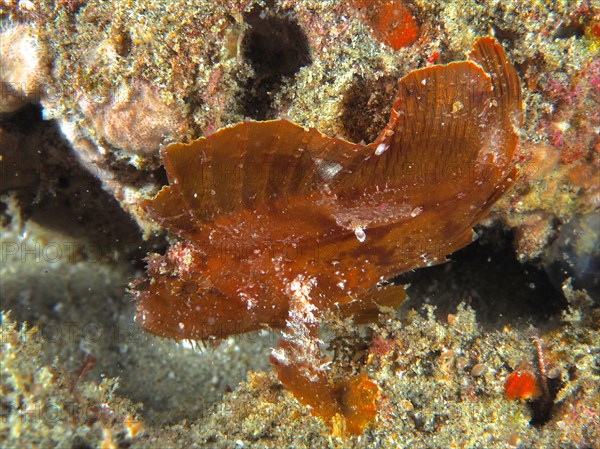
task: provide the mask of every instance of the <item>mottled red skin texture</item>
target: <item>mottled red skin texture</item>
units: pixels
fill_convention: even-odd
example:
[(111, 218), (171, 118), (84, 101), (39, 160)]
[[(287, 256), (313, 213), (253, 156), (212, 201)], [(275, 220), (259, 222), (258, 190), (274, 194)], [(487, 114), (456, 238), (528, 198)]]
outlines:
[[(349, 412), (347, 401), (358, 403), (351, 392), (340, 397), (320, 366), (320, 352), (310, 346), (317, 339), (317, 324), (325, 311), (360, 322), (374, 321), (383, 307), (395, 307), (404, 297), (402, 288), (381, 288), (378, 284), (403, 271), (444, 262), (446, 255), (472, 242), (472, 228), (515, 180), (514, 154), (523, 113), (519, 79), (495, 39), (479, 39), (467, 61), (417, 70), (401, 79), (389, 122), (374, 143), (363, 145), (325, 136), (313, 129), (308, 130), (284, 120), (240, 123), (188, 144), (174, 144), (161, 151), (170, 184), (153, 199), (141, 203), (149, 217), (181, 238), (164, 256), (151, 255), (148, 260), (148, 281), (137, 287), (137, 323), (147, 331), (170, 338), (199, 340), (216, 339), (267, 327), (287, 328), (272, 362), (283, 384), (333, 427), (334, 415), (342, 416), (350, 433), (357, 433), (366, 423), (359, 415)], [(365, 382), (349, 380), (349, 384), (365, 389)]]

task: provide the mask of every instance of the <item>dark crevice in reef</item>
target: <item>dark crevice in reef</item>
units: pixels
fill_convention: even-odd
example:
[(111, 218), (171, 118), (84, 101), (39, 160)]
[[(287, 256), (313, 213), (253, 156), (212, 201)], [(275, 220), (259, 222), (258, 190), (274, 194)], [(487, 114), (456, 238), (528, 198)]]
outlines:
[(518, 323), (540, 325), (560, 316), (560, 312), (566, 308), (566, 301), (561, 292), (556, 289), (546, 272), (541, 268), (532, 264), (521, 264), (516, 258), (512, 243), (512, 233), (497, 229), (486, 229), (479, 240), (449, 256), (449, 263), (405, 273), (393, 279), (394, 284), (411, 284), (407, 291), (409, 299), (402, 307), (419, 309), (423, 302), (435, 305), (438, 316), (443, 317), (455, 312), (458, 305), (463, 301), (476, 311), (479, 322), (486, 327), (499, 329), (508, 324), (514, 325)]
[(531, 425), (538, 426), (542, 426), (548, 422), (552, 416), (552, 412), (558, 391), (564, 386), (560, 378), (554, 378), (550, 379), (546, 379), (548, 391), (548, 396), (546, 397), (542, 396), (535, 400), (528, 402), (532, 415), (530, 422)]
[[(100, 181), (87, 171), (76, 159), (73, 153), (53, 122), (42, 120), (41, 109), (37, 104), (26, 107), (0, 123), (2, 168), (0, 183), (0, 194), (14, 194), (23, 220), (34, 222), (46, 229), (76, 239), (90, 239), (94, 245), (83, 245), (94, 249), (92, 254), (81, 254), (82, 257), (96, 258), (101, 255), (110, 262), (126, 256), (135, 261), (140, 261), (150, 245), (143, 242), (139, 229), (135, 223), (119, 205), (102, 187)], [(8, 210), (4, 204), (4, 217), (2, 221), (6, 226), (13, 222), (14, 217), (7, 217)], [(141, 262), (135, 262), (141, 268)]]
[(369, 143), (375, 140), (387, 123), (397, 88), (398, 78), (393, 76), (384, 76), (376, 80), (369, 80), (356, 75), (351, 85), (345, 93), (343, 98), (341, 119), (345, 134), (348, 139), (356, 143), (362, 142)]
[(585, 29), (588, 24), (588, 20), (571, 20), (567, 19), (567, 20), (561, 22), (554, 32), (552, 36), (553, 39), (568, 39), (572, 37), (580, 38), (585, 35)]
[(522, 35), (518, 32), (507, 27), (503, 24), (494, 23), (492, 26), (494, 31), (494, 35), (507, 51), (513, 50), (515, 47), (515, 43), (522, 39)]
[(71, 447), (71, 449), (91, 449), (94, 447), (82, 437), (78, 436), (76, 436), (73, 441)]
[(288, 14), (282, 15), (276, 15), (265, 9), (256, 6), (243, 17), (249, 27), (242, 39), (241, 46), (241, 51), (243, 58), (253, 69), (254, 75), (243, 82), (241, 104), (242, 113), (246, 116), (258, 120), (274, 118), (272, 103), (275, 96), (282, 86), (285, 78), (294, 76), (302, 67), (311, 63), (310, 50), (307, 37), (295, 19)]
[(600, 305), (600, 212), (593, 212), (586, 214), (576, 214), (561, 226), (557, 237), (547, 250), (542, 262), (545, 269), (549, 274), (556, 288), (560, 289), (563, 282), (570, 278), (572, 286), (576, 289), (585, 289), (592, 299)]

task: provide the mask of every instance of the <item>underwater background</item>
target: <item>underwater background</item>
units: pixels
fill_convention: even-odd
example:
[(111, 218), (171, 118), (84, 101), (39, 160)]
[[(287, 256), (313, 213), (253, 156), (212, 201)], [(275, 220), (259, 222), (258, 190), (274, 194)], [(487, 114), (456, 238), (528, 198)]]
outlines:
[[(125, 448), (234, 447), (600, 448), (600, 1), (415, 1), (243, 0), (239, 1), (7, 0), (0, 5), (0, 245), (1, 355), (0, 448)], [(333, 377), (364, 373), (380, 387), (375, 418), (358, 437), (340, 437), (280, 384), (268, 361), (282, 334), (278, 329), (266, 329), (206, 342), (162, 338), (143, 331), (134, 320), (136, 282), (144, 278), (147, 254), (163, 254), (180, 239), (149, 218), (140, 204), (169, 183), (160, 150), (175, 142), (189, 142), (240, 122), (283, 119), (356, 144), (374, 142), (390, 118), (399, 79), (415, 70), (464, 60), (478, 37), (494, 36), (520, 78), (524, 114), (514, 161), (520, 175), (475, 228), (475, 242), (449, 255), (447, 263), (400, 273), (391, 282), (406, 286), (406, 301), (375, 323), (359, 325), (332, 315), (320, 328), (321, 349)]]

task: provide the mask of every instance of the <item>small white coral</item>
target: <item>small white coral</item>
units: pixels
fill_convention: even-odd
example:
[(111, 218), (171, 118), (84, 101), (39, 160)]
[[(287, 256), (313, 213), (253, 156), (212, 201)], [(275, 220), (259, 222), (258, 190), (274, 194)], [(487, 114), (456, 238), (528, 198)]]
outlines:
[(157, 154), (160, 145), (167, 136), (179, 134), (184, 124), (183, 116), (174, 105), (166, 104), (161, 98), (157, 89), (144, 81), (138, 81), (127, 85), (123, 85), (113, 93), (111, 97), (98, 101), (85, 95), (79, 100), (79, 106), (98, 134), (112, 145), (132, 155), (150, 155)]
[(31, 26), (22, 24), (15, 24), (2, 31), (0, 35), (0, 113), (14, 112), (29, 102), (39, 101), (41, 92), (40, 87), (43, 78), (40, 51)]

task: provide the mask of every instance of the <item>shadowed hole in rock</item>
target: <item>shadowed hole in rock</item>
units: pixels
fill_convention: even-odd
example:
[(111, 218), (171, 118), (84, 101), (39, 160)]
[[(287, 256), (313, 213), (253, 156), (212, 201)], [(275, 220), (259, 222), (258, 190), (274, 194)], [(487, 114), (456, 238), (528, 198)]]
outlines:
[[(0, 130), (5, 132), (5, 144), (0, 146), (0, 156), (3, 161), (0, 188), (0, 194), (14, 195), (22, 219), (30, 220), (48, 231), (57, 232), (68, 238), (90, 240), (90, 244), (81, 246), (94, 252), (86, 256), (94, 258), (100, 255), (107, 258), (128, 258), (138, 269), (144, 266), (142, 260), (144, 252), (158, 244), (158, 239), (153, 239), (149, 242), (143, 242), (138, 226), (111, 195), (103, 189), (100, 180), (81, 165), (53, 121), (43, 121), (40, 106), (29, 105), (2, 122)], [(149, 173), (137, 173), (138, 177), (146, 180), (156, 177), (157, 182), (165, 183), (164, 169)], [(2, 224), (11, 224), (11, 217), (2, 217)], [(4, 215), (10, 213), (4, 205)], [(124, 171), (117, 172), (117, 176), (123, 175)]]
[(374, 141), (387, 123), (397, 88), (398, 77), (392, 76), (384, 76), (372, 81), (356, 75), (351, 85), (345, 93), (342, 104), (341, 120), (345, 136), (355, 143), (363, 141), (367, 143)]
[(502, 329), (505, 325), (528, 324), (539, 326), (547, 324), (554, 318), (558, 319), (567, 305), (565, 298), (554, 286), (546, 272), (541, 268), (529, 263), (521, 264), (516, 258), (512, 244), (512, 234), (496, 228), (486, 230), (479, 240), (449, 256), (447, 263), (402, 274), (393, 279), (394, 284), (411, 284), (407, 291), (409, 299), (400, 307), (420, 309), (422, 305), (416, 301), (425, 298), (425, 303), (436, 305), (436, 315), (444, 319), (450, 313), (455, 313), (457, 306), (464, 301), (476, 311), (479, 323), (484, 327), (490, 329)]
[(254, 7), (244, 18), (249, 27), (242, 39), (241, 46), (241, 53), (243, 58), (253, 69), (254, 75), (243, 83), (243, 95), (241, 99), (241, 108), (244, 115), (257, 120), (262, 120), (273, 118), (272, 103), (275, 96), (282, 86), (284, 78), (294, 76), (300, 68), (311, 63), (309, 44), (306, 35), (295, 19), (288, 15), (276, 15), (262, 8)]
[(577, 214), (561, 226), (557, 237), (546, 252), (542, 259), (542, 265), (552, 280), (557, 290), (561, 290), (563, 283), (570, 278), (572, 286), (576, 289), (585, 289), (595, 302), (600, 304), (600, 212), (592, 212), (588, 214)]
[(529, 401), (528, 404), (531, 410), (532, 416), (530, 422), (531, 425), (540, 427), (546, 424), (551, 419), (555, 403), (556, 397), (558, 392), (564, 385), (560, 378), (555, 378), (553, 379), (547, 379), (547, 384), (549, 393), (549, 397), (542, 397), (533, 401)]
[(552, 35), (552, 39), (568, 39), (572, 37), (580, 38), (585, 36), (585, 29), (586, 21), (568, 20), (568, 19), (562, 22), (561, 22)]
[(71, 449), (92, 449), (93, 446), (82, 437), (80, 436), (75, 436), (71, 446)]

